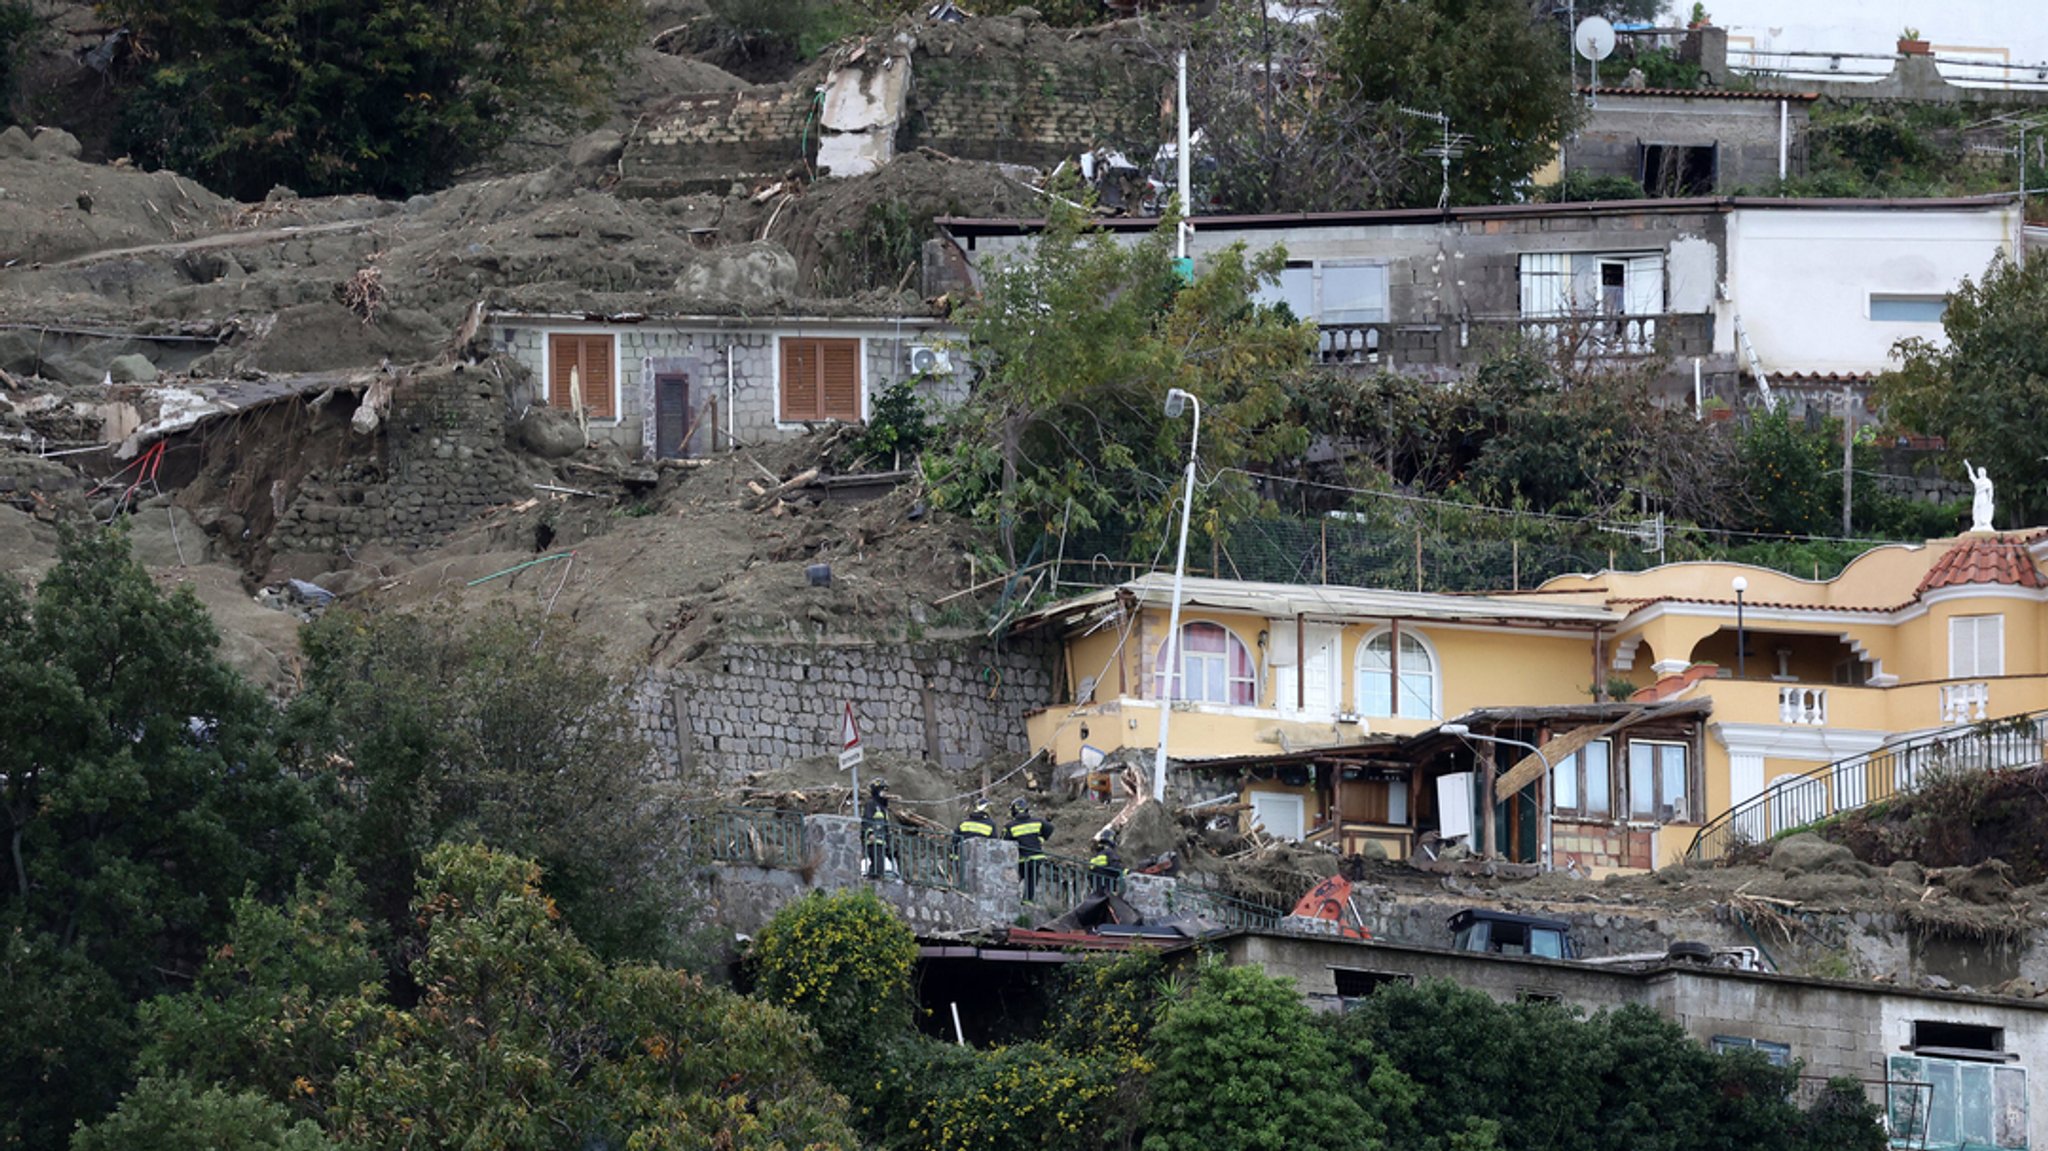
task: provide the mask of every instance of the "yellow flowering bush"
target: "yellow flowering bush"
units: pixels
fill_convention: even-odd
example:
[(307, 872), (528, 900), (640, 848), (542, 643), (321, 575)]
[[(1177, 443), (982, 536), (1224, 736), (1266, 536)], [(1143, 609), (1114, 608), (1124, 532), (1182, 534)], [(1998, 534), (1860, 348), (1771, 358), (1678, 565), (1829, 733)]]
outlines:
[(871, 890), (831, 893), (815, 892), (782, 908), (759, 934), (754, 950), (759, 995), (810, 1019), (826, 1050), (842, 1056), (873, 1049), (879, 1042), (907, 1031), (912, 1021), (911, 971), (918, 950), (914, 934)]

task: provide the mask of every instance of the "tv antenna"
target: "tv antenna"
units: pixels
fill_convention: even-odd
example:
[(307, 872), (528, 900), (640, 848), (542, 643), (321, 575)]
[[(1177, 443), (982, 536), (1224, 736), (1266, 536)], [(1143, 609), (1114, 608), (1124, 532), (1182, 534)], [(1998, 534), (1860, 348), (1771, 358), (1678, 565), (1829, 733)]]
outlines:
[(1590, 61), (1592, 66), (1592, 76), (1589, 93), (1588, 106), (1597, 106), (1598, 63), (1612, 54), (1616, 44), (1616, 35), (1613, 25), (1604, 17), (1593, 15), (1579, 22), (1574, 31), (1573, 42), (1576, 53)]
[(1402, 106), (1396, 106), (1401, 113), (1437, 123), (1441, 131), (1440, 142), (1422, 150), (1422, 155), (1440, 159), (1442, 179), (1438, 210), (1448, 209), (1450, 171), (1450, 161), (1465, 154), (1466, 148), (1472, 141), (1470, 134), (1452, 133), (1450, 125), (1450, 117), (1446, 113), (1425, 111)]

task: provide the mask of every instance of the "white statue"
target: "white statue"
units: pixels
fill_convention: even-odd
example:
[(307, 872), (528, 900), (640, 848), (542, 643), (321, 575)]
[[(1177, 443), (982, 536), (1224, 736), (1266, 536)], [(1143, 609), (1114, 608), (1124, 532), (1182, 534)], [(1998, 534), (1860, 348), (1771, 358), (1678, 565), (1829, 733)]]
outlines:
[(1972, 532), (1993, 532), (1994, 486), (1986, 468), (1974, 468), (1966, 458), (1965, 470), (1974, 488), (1974, 495), (1972, 505)]

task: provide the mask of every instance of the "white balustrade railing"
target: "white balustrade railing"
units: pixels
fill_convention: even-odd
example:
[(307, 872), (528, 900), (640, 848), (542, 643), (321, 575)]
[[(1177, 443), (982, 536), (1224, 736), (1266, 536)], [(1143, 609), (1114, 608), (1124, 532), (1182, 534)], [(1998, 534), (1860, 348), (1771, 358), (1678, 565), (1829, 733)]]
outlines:
[(1989, 684), (1984, 682), (1944, 684), (1940, 689), (1941, 723), (1950, 725), (1985, 721), (1989, 715)]
[(1787, 725), (1825, 726), (1827, 722), (1827, 692), (1825, 688), (1801, 686), (1782, 686), (1780, 690), (1780, 722)]

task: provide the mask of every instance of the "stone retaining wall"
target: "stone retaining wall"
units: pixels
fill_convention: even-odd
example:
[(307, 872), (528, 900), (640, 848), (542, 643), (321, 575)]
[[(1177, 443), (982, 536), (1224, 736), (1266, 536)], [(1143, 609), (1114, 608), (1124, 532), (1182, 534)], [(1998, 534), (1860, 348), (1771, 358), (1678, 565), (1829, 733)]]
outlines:
[(816, 644), (731, 642), (720, 646), (715, 656), (685, 667), (650, 671), (636, 688), (633, 708), (642, 732), (665, 763), (677, 768), (703, 767), (723, 781), (783, 766), (791, 760), (837, 755), (843, 704), (853, 703), (867, 754), (923, 759), (950, 771), (963, 771), (991, 758), (1027, 756), (1024, 717), (1052, 700), (1055, 648), (1043, 642), (1012, 642), (1000, 648), (987, 642), (889, 644), (852, 641)]

